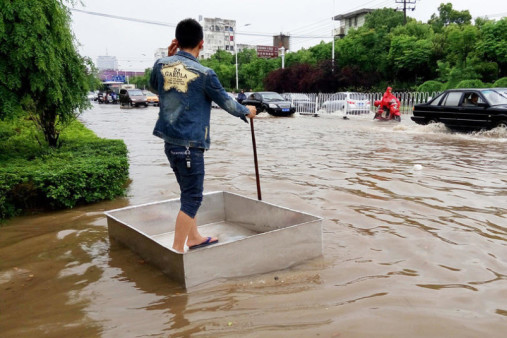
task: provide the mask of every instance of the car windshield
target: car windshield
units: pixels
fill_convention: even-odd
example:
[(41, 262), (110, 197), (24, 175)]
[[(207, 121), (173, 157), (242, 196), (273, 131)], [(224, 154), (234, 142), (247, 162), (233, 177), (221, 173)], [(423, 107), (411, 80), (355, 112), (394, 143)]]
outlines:
[(262, 96), (264, 100), (269, 101), (278, 100), (285, 101), (281, 95), (275, 92), (267, 92), (265, 93), (261, 93)]
[(300, 93), (296, 94), (291, 94), (292, 99), (295, 100), (310, 100), (308, 96), (304, 94), (299, 94)]
[(143, 91), (143, 94), (147, 96), (155, 96), (155, 94), (149, 91)]
[(141, 90), (129, 90), (129, 94), (132, 96), (142, 96), (143, 94)]
[(346, 94), (344, 93), (338, 93), (331, 95), (332, 96), (328, 99), (331, 100), (345, 100), (346, 96)]
[(356, 93), (351, 93), (350, 95), (350, 99), (357, 100), (367, 100), (367, 98), (364, 94)]
[(482, 93), (487, 100), (491, 105), (506, 105), (507, 103), (507, 90), (483, 90)]

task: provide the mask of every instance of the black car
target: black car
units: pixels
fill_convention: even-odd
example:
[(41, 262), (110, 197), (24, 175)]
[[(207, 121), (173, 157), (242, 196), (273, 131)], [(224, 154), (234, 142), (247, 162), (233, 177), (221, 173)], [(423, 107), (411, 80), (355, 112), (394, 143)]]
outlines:
[(285, 100), (281, 95), (275, 92), (255, 92), (249, 94), (246, 99), (242, 101), (242, 105), (254, 105), (257, 109), (257, 114), (262, 112), (266, 112), (274, 116), (289, 116), (295, 114), (295, 108), (290, 101)]
[(415, 105), (411, 119), (418, 124), (441, 123), (452, 129), (476, 130), (487, 129), (491, 129), (500, 126), (507, 127), (507, 91), (503, 88), (492, 88), (488, 89), (453, 89), (445, 91), (426, 103)]
[(120, 96), (120, 103), (122, 107), (125, 106), (133, 107), (134, 106), (142, 106), (146, 107), (148, 106), (148, 102), (146, 97), (140, 89), (122, 89), (121, 88), (119, 98)]

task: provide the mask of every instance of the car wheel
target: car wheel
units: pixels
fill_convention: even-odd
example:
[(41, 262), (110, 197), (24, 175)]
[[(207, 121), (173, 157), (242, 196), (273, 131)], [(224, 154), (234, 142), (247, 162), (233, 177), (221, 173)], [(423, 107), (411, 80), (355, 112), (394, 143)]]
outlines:
[(434, 118), (433, 118), (429, 120), (428, 123), (428, 124), (432, 124), (439, 123), (438, 119)]
[(498, 128), (502, 128), (507, 129), (507, 120), (501, 120), (497, 125), (496, 127)]

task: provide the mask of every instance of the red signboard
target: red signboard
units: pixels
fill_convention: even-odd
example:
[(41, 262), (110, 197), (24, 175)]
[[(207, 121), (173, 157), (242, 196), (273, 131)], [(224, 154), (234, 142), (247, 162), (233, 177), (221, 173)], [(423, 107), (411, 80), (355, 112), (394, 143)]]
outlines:
[(273, 46), (257, 46), (257, 55), (258, 57), (267, 58), (273, 58), (278, 57), (278, 48)]

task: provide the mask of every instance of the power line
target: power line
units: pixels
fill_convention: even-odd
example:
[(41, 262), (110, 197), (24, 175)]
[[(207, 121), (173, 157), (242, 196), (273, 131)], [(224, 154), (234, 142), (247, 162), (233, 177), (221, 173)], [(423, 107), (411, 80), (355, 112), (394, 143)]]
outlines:
[(87, 14), (111, 18), (128, 21), (151, 24), (156, 25), (170, 27), (176, 27), (176, 24), (160, 22), (155, 21), (145, 20), (127, 17), (125, 17), (114, 15), (103, 13), (87, 11), (73, 8), (70, 8), (70, 10)]

